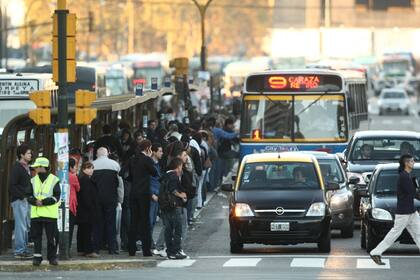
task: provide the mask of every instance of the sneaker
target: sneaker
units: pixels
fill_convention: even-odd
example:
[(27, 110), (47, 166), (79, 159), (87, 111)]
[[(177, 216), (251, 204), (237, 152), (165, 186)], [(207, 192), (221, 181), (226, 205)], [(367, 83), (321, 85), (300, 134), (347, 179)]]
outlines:
[(151, 252), (155, 255), (157, 255), (163, 257), (167, 257), (167, 254), (165, 249), (159, 250), (155, 249)]
[(178, 253), (183, 256), (185, 256), (185, 258), (189, 258), (190, 257), (186, 254), (185, 253), (182, 249), (178, 252)]
[(34, 257), (33, 260), (33, 266), (40, 266), (40, 265), (42, 262), (42, 257)]
[(374, 262), (378, 265), (386, 265), (383, 261), (382, 263), (381, 256), (379, 255), (370, 255), (369, 253), (369, 255)]
[(49, 261), (49, 264), (55, 266), (59, 265), (58, 264), (58, 263), (57, 259), (53, 259)]
[(14, 254), (14, 257), (17, 259), (32, 259), (33, 257), (33, 255), (27, 252), (22, 253)]
[(185, 255), (181, 255), (179, 252), (173, 255), (168, 255), (168, 259), (185, 259), (186, 257)]

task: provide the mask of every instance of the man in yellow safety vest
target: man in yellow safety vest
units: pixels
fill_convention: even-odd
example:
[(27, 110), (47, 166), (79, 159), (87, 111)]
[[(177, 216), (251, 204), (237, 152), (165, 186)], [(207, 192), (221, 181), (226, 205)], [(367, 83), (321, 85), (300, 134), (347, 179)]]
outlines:
[(57, 245), (56, 238), (58, 213), (60, 202), (60, 198), (61, 192), (58, 177), (50, 173), (49, 169), (49, 160), (44, 157), (38, 157), (32, 166), (38, 174), (31, 179), (32, 188), (28, 200), (31, 205), (31, 232), (34, 242), (33, 266), (39, 266), (42, 261), (42, 234), (44, 227), (47, 237), (47, 256), (50, 265), (58, 265), (57, 258)]

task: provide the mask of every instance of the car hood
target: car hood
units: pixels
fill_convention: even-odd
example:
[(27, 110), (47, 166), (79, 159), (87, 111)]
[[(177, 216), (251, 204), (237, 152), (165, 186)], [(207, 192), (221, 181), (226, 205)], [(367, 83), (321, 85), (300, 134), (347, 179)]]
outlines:
[[(388, 211), (393, 215), (395, 215), (395, 211), (397, 206), (397, 197), (393, 195), (373, 195), (372, 200), (372, 207), (375, 208), (380, 208)], [(414, 204), (417, 210), (420, 210), (420, 201), (416, 200), (415, 199)]]
[(245, 203), (249, 204), (253, 209), (275, 209), (278, 207), (282, 207), (285, 209), (308, 209), (312, 203), (319, 202), (325, 202), (324, 198), (324, 194), (322, 190), (317, 190), (300, 189), (296, 190), (240, 190), (235, 193), (235, 202)]
[(349, 172), (360, 173), (369, 172), (373, 172), (376, 166), (376, 165), (386, 163), (388, 163), (395, 162), (391, 160), (387, 161), (378, 161), (362, 160), (360, 161), (349, 161), (347, 167), (347, 168)]

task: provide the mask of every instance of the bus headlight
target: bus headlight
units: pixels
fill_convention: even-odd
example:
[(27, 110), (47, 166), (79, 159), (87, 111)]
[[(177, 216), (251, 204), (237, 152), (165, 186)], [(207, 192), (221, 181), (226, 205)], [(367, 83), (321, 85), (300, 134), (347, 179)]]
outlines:
[(307, 212), (306, 216), (324, 216), (325, 214), (325, 207), (326, 207), (325, 203), (321, 202), (317, 202), (319, 203), (314, 203), (312, 204)]
[(392, 215), (386, 210), (379, 208), (373, 208), (372, 211), (372, 217), (375, 219), (381, 220), (392, 221)]
[(235, 217), (253, 217), (254, 215), (254, 214), (249, 205), (245, 203), (236, 203), (234, 209), (234, 213), (233, 213)]

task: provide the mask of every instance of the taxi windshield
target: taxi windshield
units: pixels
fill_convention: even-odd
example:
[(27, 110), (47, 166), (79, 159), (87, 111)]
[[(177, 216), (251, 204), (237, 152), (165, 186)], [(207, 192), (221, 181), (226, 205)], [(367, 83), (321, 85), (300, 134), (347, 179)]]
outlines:
[(349, 159), (351, 161), (371, 161), (386, 160), (395, 161), (399, 159), (401, 155), (406, 154), (410, 154), (417, 159), (420, 151), (420, 140), (413, 138), (400, 138), (378, 137), (379, 138), (360, 139), (356, 141), (350, 156)]
[(249, 163), (245, 164), (241, 178), (239, 190), (283, 190), (306, 189), (320, 189), (320, 185), (314, 164), (313, 163), (291, 162), (265, 162), (261, 163)]

